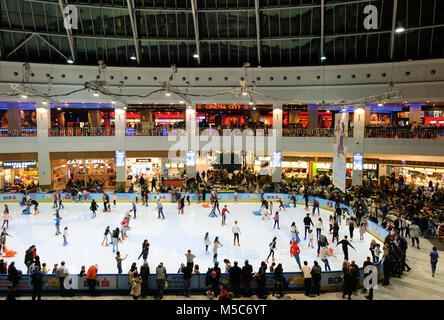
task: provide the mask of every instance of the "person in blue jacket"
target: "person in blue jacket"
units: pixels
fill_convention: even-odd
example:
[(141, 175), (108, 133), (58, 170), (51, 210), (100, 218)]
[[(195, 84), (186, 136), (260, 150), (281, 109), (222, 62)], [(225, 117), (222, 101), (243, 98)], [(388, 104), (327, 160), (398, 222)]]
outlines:
[(439, 255), (436, 247), (433, 247), (431, 252), (430, 253), (430, 260), (432, 272), (432, 277), (434, 277), (436, 269), (436, 266), (438, 262)]

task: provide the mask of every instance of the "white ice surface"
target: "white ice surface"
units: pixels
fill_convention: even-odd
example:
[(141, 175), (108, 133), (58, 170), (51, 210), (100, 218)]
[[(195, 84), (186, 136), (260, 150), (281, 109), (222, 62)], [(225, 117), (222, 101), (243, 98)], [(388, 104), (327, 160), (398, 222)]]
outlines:
[[(268, 245), (275, 235), (278, 239), (275, 255), (276, 263), (282, 263), (284, 272), (299, 271), (296, 261), (290, 255), (290, 225), (294, 220), (300, 233), (301, 262), (307, 260), (310, 266), (316, 259), (324, 271), (324, 265), (316, 255), (317, 247), (315, 229), (314, 234), (315, 249), (308, 248), (308, 239), (303, 241), (304, 233), (303, 219), (306, 214), (303, 206), (299, 205), (295, 208), (288, 208), (280, 214), (280, 230), (273, 230), (274, 219), (263, 220), (251, 212), (259, 209), (260, 203), (226, 203), (231, 214), (227, 214), (227, 224), (221, 227), (221, 217), (208, 218), (209, 210), (196, 203), (186, 206), (184, 215), (177, 215), (177, 205), (172, 203), (164, 203), (165, 220), (157, 219), (157, 213), (154, 209), (156, 203), (149, 203), (149, 207), (143, 207), (139, 201), (136, 219), (131, 220), (127, 240), (118, 246), (122, 256), (129, 255), (123, 263), (123, 273), (127, 272), (132, 262), (136, 262), (140, 266), (143, 259), (137, 260), (143, 240), (148, 239), (150, 246), (148, 262), (153, 272), (160, 261), (164, 262), (168, 273), (176, 273), (182, 262), (187, 263), (184, 255), (189, 248), (196, 255), (195, 264), (199, 265), (202, 273), (212, 264), (213, 254), (210, 246), (210, 254), (206, 255), (203, 239), (206, 232), (210, 234), (211, 243), (217, 235), (223, 245), (218, 251), (218, 258), (222, 271), (224, 271), (223, 259), (227, 258), (233, 263), (236, 259), (242, 267), (244, 259), (249, 260), (255, 271), (259, 268), (260, 262), (266, 259), (269, 252)], [(13, 237), (7, 237), (7, 248), (18, 252), (14, 258), (5, 258), (8, 262), (15, 261), (17, 268), (25, 273), (24, 256), (26, 249), (35, 244), (41, 263), (46, 263), (48, 269), (52, 270), (53, 264), (65, 261), (70, 273), (78, 273), (82, 264), (87, 268), (92, 264), (98, 263), (100, 273), (117, 273), (116, 262), (111, 247), (101, 246), (105, 229), (107, 225), (114, 229), (120, 225), (126, 211), (131, 210), (131, 203), (117, 203), (109, 214), (101, 212), (103, 207), (102, 202), (98, 202), (100, 208), (96, 218), (91, 219), (90, 204), (65, 202), (65, 208), (61, 212), (62, 219), (60, 229), (63, 234), (64, 226), (68, 226), (68, 246), (64, 247), (62, 235), (55, 236), (54, 210), (51, 203), (39, 203), (40, 215), (22, 215), (22, 209), (18, 203), (8, 203), (12, 217), (8, 233)], [(359, 241), (359, 230), (355, 228), (353, 244), (357, 251), (349, 248), (350, 260), (355, 260), (360, 267), (366, 257), (370, 256), (369, 245), (373, 237), (368, 233), (364, 234), (365, 241)], [(336, 247), (336, 242), (333, 246), (336, 257), (330, 257), (329, 262), (332, 270), (340, 270), (343, 259), (341, 246)], [(240, 247), (233, 247), (233, 239), (232, 226), (237, 219), (241, 230)], [(324, 227), (324, 233), (331, 242), (331, 236), (328, 232), (328, 217), (332, 212), (320, 209)], [(343, 221), (340, 231), (340, 239), (349, 232)], [(317, 214), (312, 218), (314, 223), (318, 218)], [(220, 203), (221, 210), (225, 203)], [(279, 205), (275, 203), (274, 210)]]

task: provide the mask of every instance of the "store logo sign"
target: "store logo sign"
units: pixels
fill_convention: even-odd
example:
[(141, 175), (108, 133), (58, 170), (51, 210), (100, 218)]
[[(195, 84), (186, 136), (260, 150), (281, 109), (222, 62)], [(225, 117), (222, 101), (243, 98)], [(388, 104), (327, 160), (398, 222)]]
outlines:
[(68, 159), (67, 164), (84, 164), (82, 163), (89, 164), (105, 164), (105, 160), (101, 160), (96, 159), (92, 160), (69, 160)]

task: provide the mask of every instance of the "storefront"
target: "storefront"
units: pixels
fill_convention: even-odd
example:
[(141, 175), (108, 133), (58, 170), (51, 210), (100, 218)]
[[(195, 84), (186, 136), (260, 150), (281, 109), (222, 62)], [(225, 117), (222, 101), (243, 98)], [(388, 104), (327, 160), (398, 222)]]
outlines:
[(51, 126), (50, 135), (55, 136), (96, 136), (103, 135), (108, 136), (114, 134), (115, 122), (115, 118), (114, 105), (109, 104), (67, 103), (59, 105), (51, 104)]
[(412, 184), (416, 186), (428, 187), (430, 180), (434, 186), (438, 183), (441, 185), (444, 183), (444, 168), (438, 168), (416, 167), (409, 167), (387, 166), (387, 176), (389, 176), (394, 172), (397, 179), (401, 174), (404, 178), (404, 183), (407, 185)]
[(147, 135), (164, 136), (169, 135), (170, 132), (175, 129), (185, 129), (185, 105), (129, 105), (126, 114), (126, 135)]
[(8, 191), (13, 189), (12, 186), (19, 185), (27, 187), (33, 184), (37, 186), (39, 181), (38, 172), (38, 164), (37, 160), (29, 160), (25, 161), (21, 160), (15, 160), (13, 161), (0, 161), (0, 190)]
[(209, 128), (238, 128), (265, 129), (272, 126), (273, 116), (273, 105), (257, 105), (255, 106), (247, 104), (196, 104), (196, 120), (199, 124), (199, 128), (202, 130)]
[(108, 156), (106, 151), (104, 155), (97, 154), (89, 156), (87, 152), (85, 156), (81, 153), (77, 155), (74, 153), (66, 157), (56, 154), (51, 154), (52, 180), (52, 185), (55, 190), (62, 190), (67, 188), (72, 185), (81, 188), (86, 188), (94, 192), (114, 188), (116, 184), (116, 173), (115, 160), (114, 156)]
[(282, 166), (284, 177), (288, 182), (296, 180), (302, 180), (307, 178), (308, 168), (309, 163), (305, 161), (282, 161)]
[(150, 180), (154, 177), (159, 178), (161, 170), (162, 164), (162, 158), (127, 158), (126, 167), (126, 174), (128, 183), (135, 183), (137, 178), (138, 177), (142, 176), (146, 179)]

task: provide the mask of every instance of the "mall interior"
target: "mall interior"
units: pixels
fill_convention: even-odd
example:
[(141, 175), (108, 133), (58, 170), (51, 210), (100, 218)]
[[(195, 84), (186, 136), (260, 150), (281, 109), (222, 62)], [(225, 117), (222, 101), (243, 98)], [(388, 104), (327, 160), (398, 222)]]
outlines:
[[(401, 178), (411, 188), (444, 186), (444, 2), (440, 0), (169, 0), (68, 0), (0, 0), (0, 192), (70, 192), (72, 184), (91, 193), (132, 192), (142, 176), (147, 181), (154, 179), (165, 187), (180, 189), (189, 180), (205, 172), (217, 192), (252, 191), (227, 179), (219, 179), (221, 171), (247, 171), (268, 184), (300, 182), (307, 185), (326, 177), (333, 181), (334, 159), (338, 136), (347, 140), (345, 175), (347, 186), (380, 185), (390, 177)], [(236, 168), (221, 169), (220, 159), (237, 154)], [(338, 129), (334, 121), (345, 116), (346, 122)]]

